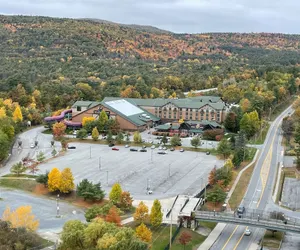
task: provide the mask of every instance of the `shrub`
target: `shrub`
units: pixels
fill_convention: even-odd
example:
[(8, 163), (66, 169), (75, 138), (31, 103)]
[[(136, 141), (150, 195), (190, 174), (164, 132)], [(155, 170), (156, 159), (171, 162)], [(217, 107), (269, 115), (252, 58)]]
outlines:
[(221, 141), (223, 139), (223, 135), (216, 135), (215, 138), (216, 141)]
[(206, 130), (203, 134), (203, 138), (207, 140), (215, 140), (217, 135), (223, 135), (224, 133), (223, 129), (217, 129), (213, 130)]

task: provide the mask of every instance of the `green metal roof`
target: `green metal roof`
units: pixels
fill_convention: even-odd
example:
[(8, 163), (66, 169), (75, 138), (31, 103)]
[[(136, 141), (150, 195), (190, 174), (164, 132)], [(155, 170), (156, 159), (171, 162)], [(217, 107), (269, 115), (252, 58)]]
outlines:
[(190, 129), (189, 132), (196, 133), (203, 133), (203, 130), (201, 129)]
[(88, 101), (76, 101), (72, 106), (73, 108), (74, 106), (74, 108), (79, 106), (80, 107), (85, 107), (90, 108), (96, 106), (100, 104), (100, 102)]
[(155, 129), (160, 130), (168, 130), (172, 127), (171, 126), (170, 124), (164, 124), (160, 125), (156, 127), (155, 128)]
[(216, 110), (222, 110), (225, 108), (225, 104), (221, 99), (220, 97), (206, 96), (202, 96), (202, 99), (197, 97), (179, 99), (166, 99), (162, 98), (152, 99), (141, 99), (131, 98), (109, 97), (105, 97), (103, 101), (105, 102), (115, 100), (123, 99), (137, 106), (142, 106), (161, 107), (165, 106), (165, 105), (170, 103), (178, 107), (179, 108), (189, 108), (198, 109), (206, 105), (210, 106)]
[(192, 124), (208, 125), (210, 125), (214, 127), (220, 127), (222, 126), (218, 123), (214, 121), (203, 120), (201, 121), (188, 121), (184, 122), (187, 123), (191, 125)]

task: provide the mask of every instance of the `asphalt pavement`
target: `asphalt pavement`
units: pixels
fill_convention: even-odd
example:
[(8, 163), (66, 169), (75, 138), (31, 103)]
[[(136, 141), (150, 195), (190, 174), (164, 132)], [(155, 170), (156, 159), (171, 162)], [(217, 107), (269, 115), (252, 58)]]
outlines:
[[(282, 137), (281, 134), (280, 127), (282, 119), (291, 111), (291, 106), (281, 114), (277, 118), (272, 124), (268, 132), (259, 157), (252, 175), (246, 194), (243, 199), (242, 204), (248, 209), (271, 210), (269, 211), (280, 210), (273, 202), (271, 196), (272, 196), (273, 188), (277, 171), (278, 163), (283, 162), (283, 150), (281, 144)], [(224, 229), (216, 242), (211, 248), (217, 250), (240, 250), (249, 249), (253, 242), (258, 242), (263, 237), (264, 231), (263, 229), (249, 228), (253, 233), (249, 236), (244, 236), (245, 226), (227, 225)]]

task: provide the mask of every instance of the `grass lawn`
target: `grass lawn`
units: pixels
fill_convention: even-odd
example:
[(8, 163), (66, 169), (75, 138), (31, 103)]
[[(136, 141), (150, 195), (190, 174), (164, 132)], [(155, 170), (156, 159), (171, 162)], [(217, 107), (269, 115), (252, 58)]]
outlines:
[(241, 202), (247, 189), (248, 185), (250, 181), (255, 164), (256, 163), (254, 163), (242, 174), (239, 181), (236, 186), (236, 187), (231, 196), (229, 200), (229, 204), (231, 209), (233, 210), (237, 208)]
[[(183, 250), (181, 249), (190, 250), (196, 250), (199, 246), (206, 238), (206, 236), (201, 235), (197, 233), (186, 228), (181, 228), (181, 229), (173, 243), (171, 249), (174, 250)], [(185, 247), (185, 248), (180, 244), (179, 239), (180, 235), (184, 232), (185, 232), (189, 233), (192, 237), (190, 242)]]
[(22, 174), (16, 175), (18, 174), (7, 174), (1, 177), (10, 177), (25, 178), (30, 178), (34, 179), (38, 176), (34, 175)]
[(0, 186), (1, 186), (14, 189), (19, 189), (25, 191), (33, 192), (34, 191), (37, 184), (38, 183), (34, 180), (26, 179), (7, 179), (4, 178), (0, 179)]
[(278, 203), (281, 199), (282, 192), (284, 181), (284, 179), (287, 177), (292, 178), (296, 178), (295, 170), (296, 171), (294, 168), (282, 168), (282, 171), (280, 175), (279, 188), (278, 192), (277, 193), (276, 201), (277, 205)]
[(270, 248), (279, 249), (280, 243), (282, 240), (284, 236), (284, 233), (282, 232), (275, 232), (273, 237), (273, 233), (271, 231), (267, 230), (265, 233), (263, 240), (263, 246)]

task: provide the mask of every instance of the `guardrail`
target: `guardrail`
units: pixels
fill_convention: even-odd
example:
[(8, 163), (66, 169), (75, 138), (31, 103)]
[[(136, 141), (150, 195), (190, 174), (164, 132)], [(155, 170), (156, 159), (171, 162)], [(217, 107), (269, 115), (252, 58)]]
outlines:
[(196, 220), (203, 220), (208, 221), (221, 222), (231, 224), (236, 224), (254, 227), (258, 227), (272, 230), (281, 231), (287, 232), (300, 233), (300, 220), (296, 218), (288, 218), (282, 217), (285, 219), (274, 219), (270, 217), (272, 213), (267, 213), (259, 211), (252, 210), (252, 213), (247, 213), (243, 214), (240, 218), (236, 213), (232, 214), (221, 212), (212, 212), (202, 211), (193, 213)]

